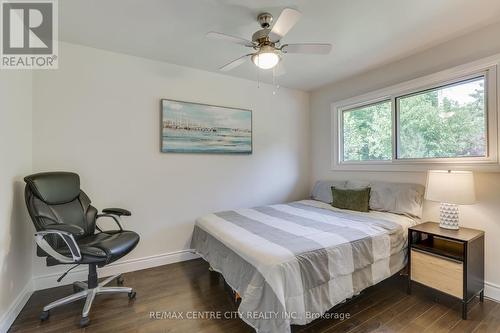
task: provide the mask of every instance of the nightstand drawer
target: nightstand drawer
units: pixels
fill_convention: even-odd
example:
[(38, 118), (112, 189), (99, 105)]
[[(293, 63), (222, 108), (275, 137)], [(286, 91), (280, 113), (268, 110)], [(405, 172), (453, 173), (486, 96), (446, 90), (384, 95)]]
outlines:
[(426, 253), (412, 249), (411, 252), (411, 279), (415, 281), (459, 298), (463, 298), (463, 263), (450, 259)]

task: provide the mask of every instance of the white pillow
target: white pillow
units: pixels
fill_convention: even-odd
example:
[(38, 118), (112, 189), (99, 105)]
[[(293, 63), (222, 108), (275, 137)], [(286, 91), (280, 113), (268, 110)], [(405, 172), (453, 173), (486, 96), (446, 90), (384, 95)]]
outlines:
[(358, 189), (362, 189), (367, 187), (371, 187), (371, 183), (372, 184), (370, 181), (354, 180), (348, 180), (346, 183), (346, 188), (349, 189), (354, 189), (354, 190)]
[(326, 203), (331, 204), (333, 200), (332, 195), (331, 187), (341, 188), (345, 188), (346, 184), (346, 181), (329, 181), (324, 180), (320, 181), (317, 181), (312, 191), (311, 198), (315, 200), (321, 201)]
[(423, 199), (425, 190), (424, 186), (419, 184), (405, 183), (377, 182), (379, 181), (347, 181), (346, 187), (352, 189), (367, 187), (371, 187), (369, 204), (371, 210), (388, 212), (422, 218), (422, 213)]

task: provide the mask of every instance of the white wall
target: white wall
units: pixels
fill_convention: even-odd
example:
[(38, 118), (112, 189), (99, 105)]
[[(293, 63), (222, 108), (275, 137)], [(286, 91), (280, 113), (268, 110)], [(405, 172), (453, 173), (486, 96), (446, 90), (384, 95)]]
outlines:
[[(311, 178), (313, 182), (320, 179), (374, 179), (398, 182), (399, 181), (425, 183), (425, 173), (405, 172), (375, 172), (331, 171), (331, 150), (330, 105), (334, 102), (389, 86), (412, 79), (430, 74), (491, 55), (500, 53), (500, 22), (423, 52), (401, 60), (322, 88), (311, 93), (311, 145), (312, 173)], [(476, 184), (478, 199), (478, 204), (471, 206), (462, 206), (462, 225), (486, 230), (486, 280), (489, 284), (487, 288), (487, 294), (500, 300), (500, 267), (498, 263), (500, 228), (500, 173), (482, 173), (476, 175)], [(424, 218), (432, 220), (438, 220), (438, 205), (427, 202), (425, 207)]]
[[(33, 157), (35, 171), (70, 170), (80, 174), (82, 186), (98, 209), (113, 206), (129, 208), (134, 216), (125, 219), (125, 227), (138, 232), (142, 238), (138, 248), (124, 259), (141, 258), (188, 249), (195, 218), (209, 212), (287, 201), (307, 197), (310, 181), (309, 94), (281, 87), (276, 95), (272, 95), (273, 87), (255, 82), (140, 58), (85, 47), (62, 43), (60, 47), (60, 65), (57, 71), (38, 71), (34, 74)], [(253, 155), (164, 154), (159, 151), (160, 98), (164, 98), (253, 109)], [(34, 278), (54, 272), (55, 267), (45, 268), (42, 260), (36, 258)]]
[(15, 318), (16, 313), (15, 308), (23, 305), (30, 288), (33, 247), (32, 231), (34, 231), (24, 205), (23, 192), (24, 187), (23, 176), (30, 173), (32, 165), (32, 124), (31, 119), (32, 97), (32, 77), (30, 72), (12, 71), (0, 71), (0, 156), (1, 160), (0, 169), (0, 309), (0, 332), (4, 331)]

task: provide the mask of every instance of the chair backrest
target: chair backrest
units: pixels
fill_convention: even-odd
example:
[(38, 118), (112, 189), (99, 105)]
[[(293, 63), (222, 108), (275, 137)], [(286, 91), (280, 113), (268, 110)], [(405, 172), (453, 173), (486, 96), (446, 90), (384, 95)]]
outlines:
[[(85, 230), (84, 234), (79, 236), (81, 238), (95, 233), (97, 209), (90, 205), (91, 202), (87, 195), (80, 189), (80, 180), (78, 174), (67, 172), (48, 172), (30, 175), (24, 178), (26, 183), (25, 192), (25, 199), (28, 211), (34, 224), (36, 230), (41, 231), (45, 230), (47, 225), (54, 224), (62, 224), (75, 225)], [(56, 248), (62, 247), (64, 243), (57, 236), (46, 238), (50, 245)], [(38, 254), (45, 257), (44, 253), (39, 251)]]

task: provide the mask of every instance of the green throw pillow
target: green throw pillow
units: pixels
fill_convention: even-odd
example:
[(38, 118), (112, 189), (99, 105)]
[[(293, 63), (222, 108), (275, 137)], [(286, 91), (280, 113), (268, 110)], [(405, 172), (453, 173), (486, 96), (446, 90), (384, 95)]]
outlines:
[(353, 189), (339, 189), (331, 186), (333, 200), (331, 204), (332, 206), (337, 208), (350, 210), (364, 212), (369, 212), (369, 204), (370, 194), (371, 188)]

